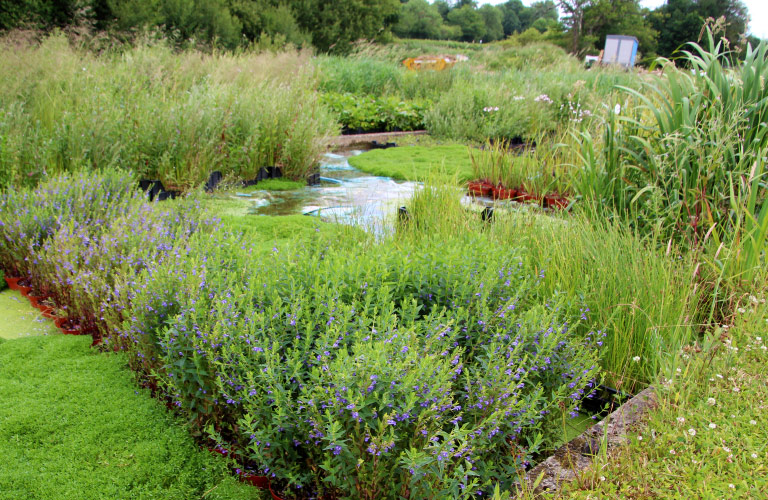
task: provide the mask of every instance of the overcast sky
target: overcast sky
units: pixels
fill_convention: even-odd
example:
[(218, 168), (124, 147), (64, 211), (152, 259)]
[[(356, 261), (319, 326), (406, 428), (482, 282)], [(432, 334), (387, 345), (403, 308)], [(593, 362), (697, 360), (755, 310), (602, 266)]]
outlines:
[[(742, 0), (747, 7), (751, 18), (749, 29), (750, 33), (762, 38), (768, 38), (768, 0)], [(665, 0), (640, 0), (641, 5), (650, 8), (655, 8), (665, 3)], [(479, 0), (480, 5), (484, 3), (497, 4), (503, 3), (507, 0)], [(522, 0), (525, 5), (529, 5), (536, 0)]]

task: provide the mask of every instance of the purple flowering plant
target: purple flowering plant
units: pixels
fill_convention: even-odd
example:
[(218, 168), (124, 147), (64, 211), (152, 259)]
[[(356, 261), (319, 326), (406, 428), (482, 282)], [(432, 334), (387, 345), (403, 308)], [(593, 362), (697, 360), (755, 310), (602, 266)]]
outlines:
[(581, 301), (543, 287), (544, 270), (520, 248), (486, 240), (482, 234), (445, 237), (437, 249), (428, 239), (374, 240), (362, 234), (341, 240), (320, 230), (312, 239), (266, 252), (243, 235), (228, 232), (188, 200), (159, 205), (132, 198), (127, 201), (114, 199), (114, 207), (85, 215), (85, 206), (58, 220), (25, 255), (30, 274), (49, 284), (65, 314), (100, 332), (109, 348), (123, 350), (138, 377), (151, 385), (188, 420), (194, 433), (236, 450), (254, 472), (270, 477), (285, 498), (303, 498), (321, 495), (362, 498), (468, 498), (500, 486), (508, 490), (529, 461), (556, 443), (558, 423), (575, 413), (600, 379), (599, 358), (603, 334), (591, 325)]
[[(577, 410), (580, 399), (590, 393), (599, 377), (597, 335), (588, 333), (586, 322), (573, 308), (537, 296), (541, 273), (519, 257), (506, 255), (502, 267), (479, 252), (459, 265), (450, 261), (461, 251), (449, 245), (433, 258), (405, 258), (401, 247), (322, 241), (253, 259), (243, 241), (226, 235), (191, 239), (185, 258), (167, 260), (145, 273), (130, 302), (135, 319), (124, 322), (123, 333), (134, 340), (125, 344), (144, 359), (155, 358), (154, 371), (167, 394), (202, 432), (244, 450), (258, 472), (272, 477), (288, 491), (318, 492), (374, 499), (396, 494), (442, 495), (490, 489), (497, 483), (508, 487), (515, 478), (508, 471), (522, 468), (538, 451), (554, 444), (555, 436), (546, 429)], [(408, 255), (418, 255), (426, 249), (413, 247)]]

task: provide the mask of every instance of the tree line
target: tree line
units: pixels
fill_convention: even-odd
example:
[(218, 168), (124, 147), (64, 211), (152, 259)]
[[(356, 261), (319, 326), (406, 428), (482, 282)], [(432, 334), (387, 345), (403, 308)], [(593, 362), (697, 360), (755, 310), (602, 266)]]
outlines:
[(206, 43), (229, 48), (255, 43), (291, 44), (302, 47), (311, 45), (324, 52), (346, 53), (358, 39), (386, 42), (393, 37), (484, 42), (501, 40), (513, 36), (525, 41), (545, 40), (560, 45), (576, 54), (593, 53), (603, 46), (607, 34), (635, 35), (639, 42), (639, 49), (648, 59), (657, 55), (669, 56), (684, 43), (697, 40), (704, 22), (709, 18), (725, 20), (725, 37), (735, 44), (742, 43), (749, 19), (747, 8), (741, 0), (667, 0), (665, 4), (653, 10), (641, 7), (639, 0), (539, 0), (526, 7), (521, 0), (509, 0), (498, 5), (480, 4), (473, 0), (281, 0), (18, 0), (0, 2), (0, 30), (19, 28), (46, 29), (73, 26), (88, 26), (92, 29), (125, 35), (149, 28), (161, 31), (169, 38), (180, 43)]

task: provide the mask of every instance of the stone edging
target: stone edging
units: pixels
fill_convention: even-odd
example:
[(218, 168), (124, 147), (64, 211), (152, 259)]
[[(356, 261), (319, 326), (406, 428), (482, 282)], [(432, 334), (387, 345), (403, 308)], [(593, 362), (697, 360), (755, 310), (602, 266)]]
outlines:
[(609, 451), (613, 448), (628, 444), (627, 432), (640, 421), (647, 411), (656, 406), (656, 396), (652, 387), (648, 387), (628, 401), (602, 420), (560, 448), (551, 456), (527, 472), (525, 480), (531, 487), (542, 474), (544, 474), (534, 490), (535, 495), (558, 491), (562, 483), (574, 481), (580, 473), (592, 465), (595, 456), (604, 450)]
[(343, 135), (332, 137), (328, 144), (328, 148), (346, 148), (357, 145), (365, 145), (369, 146), (372, 141), (386, 142), (391, 139), (404, 136), (417, 135), (424, 135), (427, 133), (424, 129), (419, 131), (397, 132)]

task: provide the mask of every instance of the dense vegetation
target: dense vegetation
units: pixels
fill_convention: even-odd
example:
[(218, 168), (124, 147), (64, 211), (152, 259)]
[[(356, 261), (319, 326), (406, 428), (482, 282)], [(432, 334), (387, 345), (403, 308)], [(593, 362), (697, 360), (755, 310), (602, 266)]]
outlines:
[[(162, 180), (168, 188), (187, 189), (202, 184), (215, 169), (235, 179), (252, 180), (263, 166), (280, 165), (285, 176), (301, 181), (313, 170), (329, 136), (341, 131), (408, 130), (425, 128), (434, 135), (457, 140), (482, 141), (489, 137), (534, 141), (577, 118), (570, 109), (593, 110), (614, 92), (614, 85), (639, 86), (636, 79), (624, 72), (607, 68), (588, 72), (561, 50), (542, 44), (475, 51), (469, 63), (444, 72), (413, 72), (399, 65), (401, 59), (431, 48), (423, 42), (363, 50), (348, 58), (333, 56), (311, 57), (307, 51), (278, 53), (247, 51), (238, 54), (185, 52), (176, 55), (164, 41), (143, 43), (135, 47), (98, 54), (72, 47), (63, 35), (54, 35), (34, 44), (11, 35), (0, 41), (0, 60), (7, 71), (0, 75), (0, 184), (30, 184), (50, 175), (87, 166), (129, 168), (143, 178)], [(476, 72), (482, 64), (495, 71)], [(502, 72), (503, 67), (517, 67), (520, 71)]]
[[(395, 35), (406, 38), (491, 42), (511, 37), (519, 43), (534, 40), (556, 43), (573, 53), (596, 52), (603, 48), (606, 34), (623, 34), (637, 37), (646, 62), (652, 62), (656, 54), (668, 57), (687, 42), (699, 40), (701, 27), (705, 20), (723, 18), (726, 39), (743, 46), (741, 38), (747, 32), (748, 12), (741, 0), (670, 0), (654, 10), (643, 8), (638, 0), (542, 0), (525, 7), (521, 0), (509, 0), (498, 5), (479, 5), (475, 0), (401, 0), (348, 0), (329, 2), (318, 0), (135, 0), (131, 1), (111, 0), (25, 0), (0, 4), (0, 31), (21, 27), (42, 28), (77, 27), (109, 34), (121, 40), (145, 29), (158, 30), (179, 45), (212, 45), (229, 48), (252, 44), (263, 46), (282, 46), (287, 43), (300, 47), (313, 46), (324, 52), (348, 53), (358, 40), (388, 41)], [(558, 10), (566, 15), (561, 20)]]
[[(57, 309), (57, 315), (121, 353), (139, 380), (177, 410), (201, 441), (234, 450), (252, 472), (267, 476), (287, 498), (465, 498), (513, 490), (525, 467), (559, 444), (563, 428), (602, 382), (631, 393), (671, 373), (681, 351), (695, 352), (702, 341), (718, 342), (747, 294), (762, 286), (768, 221), (764, 175), (768, 43), (736, 55), (706, 29), (703, 45), (688, 45), (683, 70), (661, 59), (662, 74), (633, 74), (606, 68), (587, 71), (564, 51), (545, 44), (450, 45), (414, 40), (387, 46), (359, 47), (348, 57), (297, 52), (176, 52), (164, 41), (96, 53), (71, 46), (62, 34), (27, 44), (5, 38), (0, 61), (14, 70), (0, 75), (0, 267), (7, 276), (24, 278)], [(428, 181), (414, 194), (394, 231), (376, 235), (304, 218), (250, 222), (211, 215), (209, 198), (196, 189), (214, 169), (235, 180), (249, 179), (263, 165), (281, 165), (288, 177), (300, 180), (313, 169), (329, 135), (359, 122), (390, 129), (418, 118), (435, 140), (461, 143), (427, 150), (405, 148), (369, 154), (368, 169)], [(501, 206), (489, 223), (462, 204), (464, 181), (474, 178), (543, 195), (551, 189), (571, 197), (570, 212), (549, 213)], [(445, 72), (413, 72), (398, 64), (405, 56), (460, 47), (470, 59)], [(135, 189), (139, 177), (153, 177), (186, 191), (182, 199), (157, 204)], [(277, 244), (252, 231), (256, 223), (275, 231)], [(396, 170), (384, 162), (386, 154), (395, 156)]]

